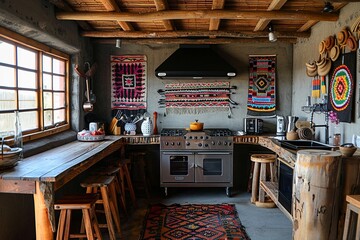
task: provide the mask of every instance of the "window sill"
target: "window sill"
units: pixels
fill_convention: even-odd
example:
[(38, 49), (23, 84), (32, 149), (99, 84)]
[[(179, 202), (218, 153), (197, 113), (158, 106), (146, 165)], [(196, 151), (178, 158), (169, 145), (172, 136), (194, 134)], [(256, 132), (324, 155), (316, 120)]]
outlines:
[(24, 144), (24, 157), (28, 157), (48, 150), (59, 146), (76, 140), (77, 138), (77, 134), (75, 131), (69, 130), (68, 131), (62, 132), (55, 135), (50, 136), (40, 139), (35, 140)]

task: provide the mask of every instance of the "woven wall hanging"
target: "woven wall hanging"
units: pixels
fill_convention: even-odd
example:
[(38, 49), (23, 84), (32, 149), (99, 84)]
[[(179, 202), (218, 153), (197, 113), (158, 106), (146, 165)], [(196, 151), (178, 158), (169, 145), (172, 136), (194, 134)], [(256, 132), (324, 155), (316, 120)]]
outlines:
[(111, 99), (112, 109), (122, 109), (133, 110), (146, 109), (146, 78), (147, 60), (145, 55), (123, 55), (121, 56), (111, 56), (111, 78), (112, 82), (111, 95)]
[(276, 70), (276, 56), (249, 56), (249, 86), (248, 90), (247, 113), (248, 115), (259, 116), (271, 116), (275, 114), (276, 108), (276, 90), (275, 86)]
[(165, 89), (164, 94), (165, 99), (160, 100), (160, 105), (166, 107), (166, 113), (183, 114), (196, 114), (208, 112), (212, 112), (227, 111), (231, 114), (230, 107), (230, 102), (232, 101), (229, 96), (231, 92), (230, 82), (198, 82), (194, 83), (181, 83), (165, 84)]

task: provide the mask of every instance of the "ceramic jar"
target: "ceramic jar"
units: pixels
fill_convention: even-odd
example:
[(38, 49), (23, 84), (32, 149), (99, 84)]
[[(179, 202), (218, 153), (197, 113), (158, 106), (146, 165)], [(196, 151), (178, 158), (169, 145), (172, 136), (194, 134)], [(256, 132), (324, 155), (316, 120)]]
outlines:
[(133, 132), (131, 131), (136, 131), (136, 124), (132, 123), (126, 123), (124, 127), (124, 130), (128, 133)]
[(146, 119), (142, 122), (141, 129), (141, 130), (143, 134), (143, 136), (150, 136), (152, 133), (153, 126), (152, 122), (150, 118), (144, 118)]

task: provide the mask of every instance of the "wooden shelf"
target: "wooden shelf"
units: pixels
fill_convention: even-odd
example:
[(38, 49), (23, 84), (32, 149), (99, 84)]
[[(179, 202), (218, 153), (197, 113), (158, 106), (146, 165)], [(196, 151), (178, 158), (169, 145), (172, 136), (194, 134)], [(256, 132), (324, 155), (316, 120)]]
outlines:
[(260, 181), (260, 186), (268, 195), (277, 206), (291, 221), (293, 220), (291, 215), (278, 201), (278, 182)]

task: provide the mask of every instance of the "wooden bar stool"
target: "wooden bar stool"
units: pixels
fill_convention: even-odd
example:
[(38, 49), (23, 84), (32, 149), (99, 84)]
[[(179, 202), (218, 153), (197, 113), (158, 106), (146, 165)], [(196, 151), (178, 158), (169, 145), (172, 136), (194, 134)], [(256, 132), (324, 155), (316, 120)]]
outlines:
[(98, 174), (100, 175), (94, 175), (90, 176), (84, 180), (80, 184), (81, 186), (86, 188), (86, 193), (95, 193), (100, 192), (101, 199), (97, 200), (96, 203), (103, 206), (106, 219), (106, 224), (99, 224), (100, 227), (104, 227), (108, 228), (109, 235), (111, 240), (115, 240), (116, 238), (114, 223), (115, 222), (118, 234), (121, 236), (121, 231), (119, 211), (117, 203), (115, 186), (114, 183), (114, 176), (110, 176), (104, 175)]
[(254, 166), (252, 184), (252, 191), (251, 202), (256, 204), (256, 206), (261, 207), (275, 207), (275, 203), (271, 201), (265, 201), (265, 191), (259, 186), (261, 181), (266, 181), (266, 171), (267, 165), (269, 166), (270, 174), (270, 181), (274, 182), (275, 181), (274, 170), (274, 164), (276, 159), (276, 155), (274, 154), (252, 154), (251, 157), (251, 161), (254, 162)]
[[(360, 239), (360, 195), (348, 195), (346, 196), (347, 206), (344, 228), (343, 236), (343, 240), (354, 239), (359, 239)], [(357, 213), (357, 219), (356, 217), (353, 213)], [(355, 229), (355, 222), (357, 222), (356, 227)], [(354, 238), (354, 231), (356, 235)]]
[[(86, 237), (90, 240), (94, 240), (96, 236), (97, 240), (101, 240), (102, 238), (94, 209), (96, 201), (100, 198), (98, 194), (82, 194), (80, 195), (73, 195), (65, 196), (55, 202), (54, 206), (55, 210), (60, 210), (60, 215), (58, 225), (57, 235), (56, 239), (59, 240), (74, 238)], [(84, 225), (86, 234), (85, 235), (81, 229), (81, 233), (77, 234), (70, 234), (70, 227), (72, 210), (82, 210)]]
[[(137, 208), (137, 201), (134, 190), (131, 177), (130, 175), (129, 166), (131, 166), (131, 160), (129, 159), (121, 159), (120, 162), (120, 171), (119, 173), (121, 181), (121, 192), (124, 197), (125, 201), (126, 199), (126, 191), (129, 191), (130, 197), (135, 208)], [(126, 185), (125, 183), (126, 180)]]

